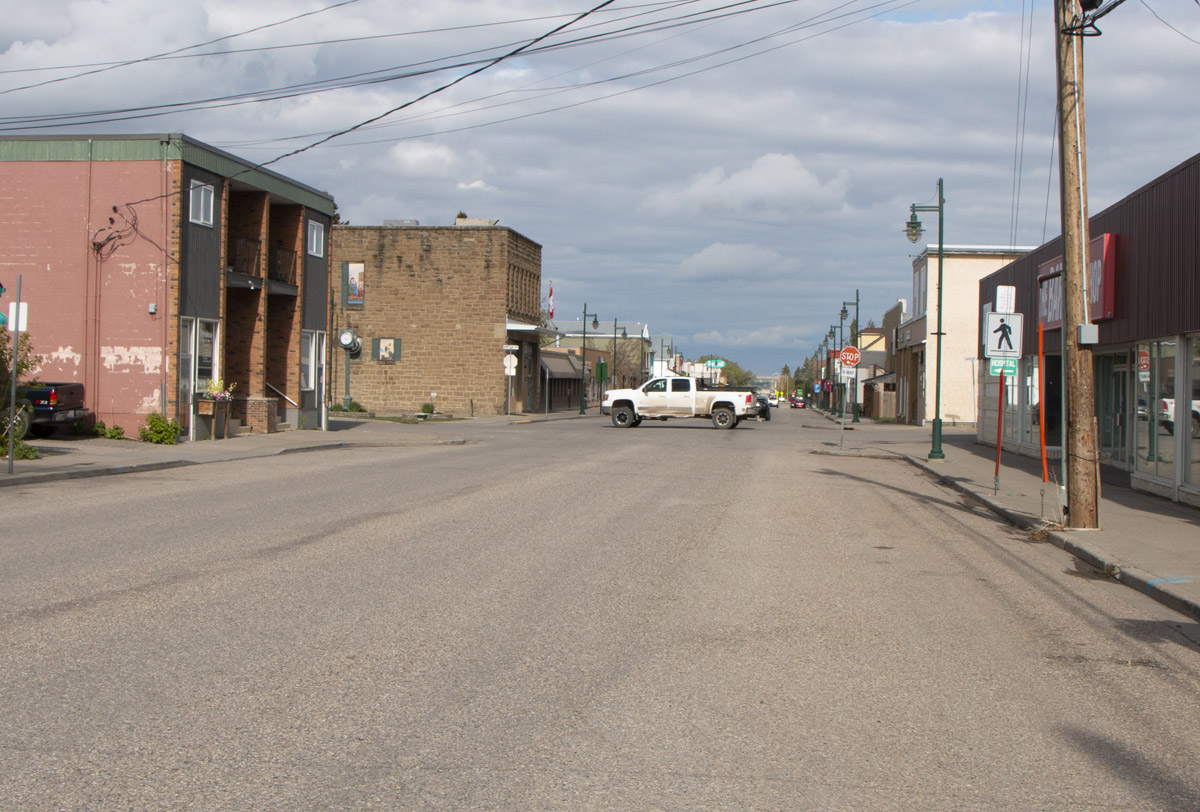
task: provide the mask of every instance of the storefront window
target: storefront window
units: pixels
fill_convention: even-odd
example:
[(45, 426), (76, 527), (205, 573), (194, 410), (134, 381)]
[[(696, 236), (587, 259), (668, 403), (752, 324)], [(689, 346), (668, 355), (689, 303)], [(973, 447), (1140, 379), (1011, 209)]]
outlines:
[(1136, 388), (1136, 471), (1173, 480), (1175, 468), (1174, 421), (1169, 409), (1174, 398), (1175, 382), (1174, 378), (1176, 343), (1172, 340), (1138, 344), (1138, 378)]
[(1200, 336), (1190, 338), (1189, 342), (1191, 350), (1190, 377), (1191, 400), (1190, 407), (1190, 419), (1188, 427), (1189, 437), (1187, 444), (1189, 465), (1185, 471), (1188, 484), (1200, 485)]
[(1021, 378), (1024, 388), (1024, 398), (1027, 405), (1027, 416), (1023, 423), (1023, 442), (1029, 445), (1040, 446), (1040, 430), (1039, 425), (1040, 403), (1038, 359), (1034, 356), (1026, 356), (1020, 360), (1021, 370)]
[(1021, 428), (1019, 410), (1020, 389), (1021, 379), (1019, 375), (1015, 377), (1005, 375), (1003, 396), (1004, 412), (1004, 418), (1003, 435), (1005, 440), (1016, 441), (1021, 437)]

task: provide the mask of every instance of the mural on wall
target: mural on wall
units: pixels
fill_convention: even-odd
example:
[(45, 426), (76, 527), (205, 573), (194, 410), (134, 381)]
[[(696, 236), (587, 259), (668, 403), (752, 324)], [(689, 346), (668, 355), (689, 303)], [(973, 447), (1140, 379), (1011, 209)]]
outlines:
[(364, 295), (365, 290), (364, 286), (365, 264), (358, 262), (346, 263), (346, 306), (363, 306), (365, 302)]

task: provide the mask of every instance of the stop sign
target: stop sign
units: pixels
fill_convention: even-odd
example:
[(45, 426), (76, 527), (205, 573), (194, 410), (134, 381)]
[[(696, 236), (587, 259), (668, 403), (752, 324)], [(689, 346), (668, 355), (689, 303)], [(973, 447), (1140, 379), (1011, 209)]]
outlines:
[(839, 359), (844, 366), (855, 367), (859, 363), (861, 355), (857, 347), (851, 346), (847, 346), (842, 348), (839, 354)]

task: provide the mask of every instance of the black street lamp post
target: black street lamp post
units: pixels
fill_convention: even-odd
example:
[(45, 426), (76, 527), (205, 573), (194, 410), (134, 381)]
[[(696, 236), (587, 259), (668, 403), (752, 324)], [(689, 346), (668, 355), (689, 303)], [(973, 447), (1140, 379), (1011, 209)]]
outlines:
[[(861, 350), (861, 342), (860, 338), (861, 332), (861, 325), (859, 321), (860, 316), (859, 311), (859, 291), (857, 288), (854, 302), (843, 302), (842, 314), (845, 319), (846, 309), (851, 303), (855, 306), (854, 329), (851, 337), (854, 346)], [(853, 417), (852, 422), (857, 423), (861, 422), (858, 413), (858, 385), (859, 381), (858, 374), (859, 364), (854, 367), (855, 377), (852, 401)]]
[(590, 315), (593, 320), (593, 329), (598, 329), (599, 325), (598, 318), (595, 314), (588, 314), (586, 302), (583, 310), (581, 352), (581, 382), (580, 405), (580, 415), (586, 415), (586, 405), (587, 401), (586, 386), (586, 350), (587, 320)]

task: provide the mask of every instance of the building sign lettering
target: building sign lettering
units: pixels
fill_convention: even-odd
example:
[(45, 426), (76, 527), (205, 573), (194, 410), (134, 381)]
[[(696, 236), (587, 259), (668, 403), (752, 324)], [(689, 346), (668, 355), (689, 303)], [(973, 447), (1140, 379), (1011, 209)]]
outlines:
[[(1090, 322), (1096, 322), (1114, 318), (1115, 314), (1116, 270), (1116, 234), (1102, 234), (1090, 241), (1087, 281)], [(1038, 319), (1048, 330), (1061, 328), (1063, 317), (1063, 273), (1064, 259), (1061, 255), (1038, 266)]]

